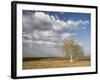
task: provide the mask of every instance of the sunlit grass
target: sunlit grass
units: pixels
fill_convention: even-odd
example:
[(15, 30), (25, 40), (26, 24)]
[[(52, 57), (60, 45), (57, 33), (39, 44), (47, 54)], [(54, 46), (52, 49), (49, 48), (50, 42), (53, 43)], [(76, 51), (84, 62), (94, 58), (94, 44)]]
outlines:
[(70, 60), (62, 59), (54, 59), (50, 58), (52, 59), (47, 59), (33, 60), (24, 60), (23, 63), (23, 67), (22, 65), (23, 69), (34, 69), (47, 68), (56, 68), (69, 67), (77, 67), (90, 66), (91, 64), (90, 59), (87, 59), (83, 60), (85, 59), (79, 60), (75, 60), (72, 62), (68, 61)]

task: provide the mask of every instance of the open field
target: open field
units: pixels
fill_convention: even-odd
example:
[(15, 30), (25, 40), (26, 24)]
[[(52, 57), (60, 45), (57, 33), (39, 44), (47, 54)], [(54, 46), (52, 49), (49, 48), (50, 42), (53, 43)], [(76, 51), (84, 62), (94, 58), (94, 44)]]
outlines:
[(90, 60), (88, 59), (83, 60), (83, 59), (71, 62), (68, 61), (70, 60), (62, 59), (46, 59), (34, 60), (30, 59), (28, 60), (23, 60), (23, 69), (34, 69), (47, 68), (56, 68), (69, 67), (79, 67), (86, 66), (90, 66), (91, 64)]

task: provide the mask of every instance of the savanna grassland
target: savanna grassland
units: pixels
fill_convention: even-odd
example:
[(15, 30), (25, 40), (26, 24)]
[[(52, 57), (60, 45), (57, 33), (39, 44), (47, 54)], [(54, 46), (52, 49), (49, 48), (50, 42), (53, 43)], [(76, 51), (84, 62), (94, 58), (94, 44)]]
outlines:
[(75, 60), (72, 62), (68, 62), (70, 61), (64, 58), (50, 58), (42, 59), (38, 59), (26, 58), (28, 59), (23, 59), (23, 66), (22, 64), (23, 69), (36, 69), (49, 68), (56, 68), (69, 67), (80, 67), (87, 66), (91, 66), (91, 62), (90, 59), (85, 59)]

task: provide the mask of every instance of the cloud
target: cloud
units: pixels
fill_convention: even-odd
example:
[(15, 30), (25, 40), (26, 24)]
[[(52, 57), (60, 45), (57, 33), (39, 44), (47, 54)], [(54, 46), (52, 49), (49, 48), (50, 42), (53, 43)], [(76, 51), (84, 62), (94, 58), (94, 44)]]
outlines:
[(67, 25), (66, 25), (68, 29), (72, 29), (70, 30), (74, 29), (74, 30), (82, 27), (82, 29), (85, 25), (89, 24), (89, 21), (84, 21), (80, 20), (76, 21), (70, 19), (70, 20), (67, 21)]
[(23, 29), (26, 31), (31, 32), (33, 30), (48, 30), (52, 28), (51, 26), (52, 26), (51, 22), (51, 18), (49, 17), (50, 16), (42, 12), (35, 12), (34, 14), (30, 15), (23, 15)]
[[(44, 44), (44, 43), (48, 45), (52, 45), (52, 43), (55, 43), (56, 46), (58, 44), (64, 41), (65, 40), (73, 35), (75, 35), (70, 33), (65, 33), (65, 32), (64, 33), (57, 33), (52, 31), (34, 31), (30, 33), (23, 33), (23, 39), (24, 41), (23, 42), (25, 42), (26, 39), (26, 42), (29, 42), (29, 45), (31, 43), (31, 40), (32, 40), (32, 42), (37, 43), (38, 44), (39, 43), (41, 45), (41, 44)], [(49, 44), (49, 41), (51, 44)], [(53, 42), (51, 43), (51, 42)], [(56, 44), (56, 43), (58, 43)]]
[(56, 15), (51, 15), (47, 14), (44, 12), (35, 12), (31, 15), (23, 15), (23, 28), (25, 29), (28, 28), (26, 29), (30, 28), (30, 32), (32, 28), (33, 29), (37, 30), (35, 29), (40, 30), (38, 29), (43, 30), (50, 30), (51, 29), (57, 31), (61, 31), (65, 29), (75, 29), (81, 27), (82, 27), (87, 24), (89, 24), (89, 21), (77, 20), (78, 21), (72, 20), (70, 19), (66, 21), (60, 20), (58, 16)]
[(86, 29), (85, 25), (86, 26), (88, 23), (89, 25), (89, 21), (83, 20), (85, 21), (81, 20), (76, 20), (76, 21), (71, 19), (64, 21), (59, 18), (60, 17), (55, 14), (56, 15), (49, 15), (48, 13), (42, 12), (31, 12), (31, 14), (28, 13), (26, 14), (23, 13), (23, 23), (22, 21), (23, 25), (23, 42), (26, 43), (31, 46), (35, 44), (40, 45), (44, 44), (45, 45), (50, 46), (50, 45), (52, 46), (57, 45), (61, 45), (62, 42), (68, 38), (73, 36), (73, 33), (64, 32), (67, 30), (77, 30), (79, 28)]
[(34, 45), (43, 45), (49, 47), (47, 46), (51, 47), (56, 46), (60, 46), (64, 45), (62, 44), (65, 39), (68, 39), (66, 38), (73, 36), (69, 33), (68, 33), (60, 34), (61, 35), (53, 34), (52, 32), (52, 36), (50, 33), (50, 35), (46, 34), (43, 34), (46, 32), (40, 32), (36, 33), (38, 32), (34, 33), (35, 32), (28, 34), (23, 33), (25, 34), (23, 35), (27, 35), (23, 37), (23, 43), (25, 43), (30, 47), (32, 47)]

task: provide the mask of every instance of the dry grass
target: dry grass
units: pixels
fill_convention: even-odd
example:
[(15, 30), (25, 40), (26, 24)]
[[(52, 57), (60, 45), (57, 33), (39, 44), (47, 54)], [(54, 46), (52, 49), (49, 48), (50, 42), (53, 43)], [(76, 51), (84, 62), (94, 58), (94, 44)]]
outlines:
[(54, 68), (67, 67), (76, 67), (89, 66), (91, 65), (90, 60), (84, 60), (69, 62), (69, 61), (64, 59), (63, 61), (63, 59), (61, 60), (56, 59), (58, 60), (49, 59), (45, 59), (47, 60), (35, 60), (23, 61), (23, 69), (33, 69), (46, 68)]

